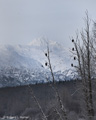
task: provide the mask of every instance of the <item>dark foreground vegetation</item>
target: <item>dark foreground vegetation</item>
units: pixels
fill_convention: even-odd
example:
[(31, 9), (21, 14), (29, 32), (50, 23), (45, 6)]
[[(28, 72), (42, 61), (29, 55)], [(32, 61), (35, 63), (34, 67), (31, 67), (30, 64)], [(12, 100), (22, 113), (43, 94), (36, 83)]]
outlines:
[[(58, 104), (57, 97), (56, 99), (56, 94), (52, 89), (50, 86), (50, 84), (46, 83), (48, 84), (43, 84), (31, 85), (31, 87), (27, 86), (11, 87), (4, 88), (0, 88), (0, 115), (1, 117), (5, 115), (6, 116), (29, 116), (34, 120), (35, 120), (35, 118), (42, 118), (41, 112), (38, 108), (38, 107), (31, 94), (31, 89), (33, 90), (34, 94), (38, 100), (42, 108), (46, 115), (47, 117), (48, 115), (48, 120), (54, 120), (58, 119), (58, 116), (54, 108), (55, 108), (59, 109)], [(79, 117), (84, 114), (82, 114), (81, 104), (80, 93), (78, 89), (80, 85), (80, 81), (64, 81), (66, 82), (61, 82), (57, 83), (54, 85), (58, 90), (60, 96), (62, 100), (64, 106), (65, 106), (67, 114), (74, 116), (74, 114), (76, 118), (77, 114)], [(77, 93), (76, 91), (77, 89)]]

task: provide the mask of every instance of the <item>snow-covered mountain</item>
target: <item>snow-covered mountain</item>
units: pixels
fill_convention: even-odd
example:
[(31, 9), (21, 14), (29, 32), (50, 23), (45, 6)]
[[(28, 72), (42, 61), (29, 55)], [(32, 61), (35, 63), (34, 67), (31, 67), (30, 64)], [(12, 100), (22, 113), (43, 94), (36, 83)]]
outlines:
[(26, 45), (15, 45), (17, 46), (8, 45), (0, 46), (0, 85), (1, 87), (6, 86), (11, 86), (27, 84), (33, 83), (33, 84), (41, 82), (47, 82), (45, 78), (47, 77), (45, 76), (49, 77), (49, 80), (51, 80), (50, 69), (49, 71), (48, 66), (45, 66), (45, 62), (47, 62), (47, 57), (46, 59), (45, 53), (47, 53), (47, 45), (49, 46), (50, 50), (50, 56), (51, 62), (55, 77), (56, 80), (63, 80), (67, 79), (68, 80), (73, 78), (74, 76), (73, 70), (71, 70), (71, 65), (70, 67), (71, 61), (70, 54), (69, 50), (66, 49), (61, 45), (56, 42), (52, 41), (46, 41), (42, 39), (34, 39), (30, 44)]
[[(18, 68), (22, 68), (22, 67), (27, 68), (38, 69), (36, 68), (40, 69), (39, 68), (41, 69), (41, 64), (36, 60), (34, 60), (34, 59), (27, 56), (19, 53), (18, 48), (19, 47), (15, 47), (13, 46), (8, 45), (6, 46), (0, 46), (0, 69), (4, 68), (7, 67), (5, 68), (11, 67)], [(22, 50), (22, 52), (24, 48), (25, 49), (24, 47)]]
[[(66, 49), (61, 45), (54, 41), (49, 41), (48, 44), (49, 44), (50, 52), (50, 57), (51, 61), (54, 71), (63, 71), (70, 68), (71, 60), (70, 53), (68, 49)], [(33, 40), (29, 45), (23, 46), (19, 45), (16, 47), (15, 48), (16, 52), (17, 50), (19, 54), (25, 56), (32, 58), (38, 61), (44, 66), (45, 66), (45, 62), (47, 62), (47, 60), (45, 56), (45, 53), (47, 53), (47, 45), (46, 41), (45, 41), (41, 39), (35, 39), (37, 40)]]

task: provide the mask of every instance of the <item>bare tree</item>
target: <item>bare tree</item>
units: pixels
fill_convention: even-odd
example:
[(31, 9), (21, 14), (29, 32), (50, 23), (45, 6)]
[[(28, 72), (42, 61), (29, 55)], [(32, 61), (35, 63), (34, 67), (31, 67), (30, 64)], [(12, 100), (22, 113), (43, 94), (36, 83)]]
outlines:
[(93, 40), (91, 36), (90, 27), (90, 20), (88, 16), (88, 12), (86, 12), (85, 24), (86, 24), (84, 31), (81, 32), (81, 38), (80, 40), (77, 33), (77, 35), (76, 40), (72, 39), (73, 45), (74, 43), (74, 48), (72, 48), (72, 52), (73, 50), (75, 54), (73, 55), (75, 55), (74, 58), (76, 59), (73, 59), (78, 61), (78, 63), (75, 67), (72, 63), (72, 67), (73, 65), (77, 70), (78, 74), (80, 77), (82, 81), (82, 87), (84, 100), (86, 105), (87, 119), (89, 120), (93, 120), (94, 114), (93, 101), (92, 86), (92, 77), (93, 73), (92, 75), (94, 69), (93, 69), (92, 65), (93, 67), (93, 59), (94, 61), (93, 56), (94, 58), (93, 49), (95, 47), (91, 47), (93, 46)]
[[(47, 58), (48, 62), (45, 63), (45, 65), (49, 67), (51, 73), (52, 79), (53, 84), (50, 84), (51, 87), (55, 93), (60, 106), (61, 112), (60, 114), (59, 112), (56, 108), (55, 111), (56, 109), (56, 114), (57, 112), (61, 120), (61, 115), (63, 117), (64, 117), (65, 120), (68, 120), (67, 113), (62, 101), (58, 91), (55, 85), (56, 81), (55, 80), (54, 73), (52, 67), (50, 56), (50, 51), (48, 43), (47, 44), (47, 53), (46, 51), (45, 55)], [(46, 77), (47, 81), (50, 81), (47, 79)], [(63, 116), (62, 115), (63, 112)]]
[[(29, 83), (28, 86), (28, 87), (30, 91), (31, 96), (34, 100), (36, 104), (39, 109), (41, 114), (42, 114), (42, 120), (48, 120), (46, 114), (45, 114), (43, 109), (42, 108), (42, 107), (39, 102), (33, 91), (32, 87)], [(29, 80), (30, 78), (30, 71), (29, 73)], [(25, 80), (25, 82), (26, 82), (26, 81)]]

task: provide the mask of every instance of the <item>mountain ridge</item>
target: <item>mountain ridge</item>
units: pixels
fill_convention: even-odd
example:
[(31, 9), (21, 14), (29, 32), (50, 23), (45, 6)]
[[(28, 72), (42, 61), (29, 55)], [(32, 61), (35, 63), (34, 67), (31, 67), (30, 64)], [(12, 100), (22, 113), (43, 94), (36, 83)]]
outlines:
[[(47, 51), (47, 45), (49, 46), (50, 50), (50, 58), (52, 66), (56, 81), (60, 80), (64, 81), (65, 79), (68, 80), (72, 79), (74, 75), (74, 70), (72, 70), (70, 65), (71, 61), (69, 52), (64, 49), (61, 45), (56, 42), (52, 41), (47, 42), (41, 39), (36, 39), (32, 41), (31, 44), (25, 45), (18, 45), (14, 46), (10, 45), (0, 46), (0, 86), (10, 86), (11, 84), (15, 86), (15, 85), (31, 84), (33, 84), (41, 82), (47, 82), (45, 78), (46, 78), (46, 74), (51, 82), (52, 80), (50, 72), (50, 71), (48, 68), (48, 66), (45, 66), (45, 62), (48, 62), (46, 57), (45, 54)], [(15, 73), (17, 74), (14, 74)]]

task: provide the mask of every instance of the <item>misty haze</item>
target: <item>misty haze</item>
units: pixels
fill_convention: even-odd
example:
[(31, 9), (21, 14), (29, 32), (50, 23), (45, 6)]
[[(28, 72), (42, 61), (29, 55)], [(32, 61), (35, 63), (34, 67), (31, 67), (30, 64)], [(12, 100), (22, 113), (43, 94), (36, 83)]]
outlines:
[(34, 0), (0, 0), (0, 120), (96, 120), (96, 108), (95, 104), (96, 100), (96, 64), (96, 13), (95, 15), (96, 7), (96, 1), (84, 0), (79, 1), (73, 0), (71, 1), (59, 0)]

